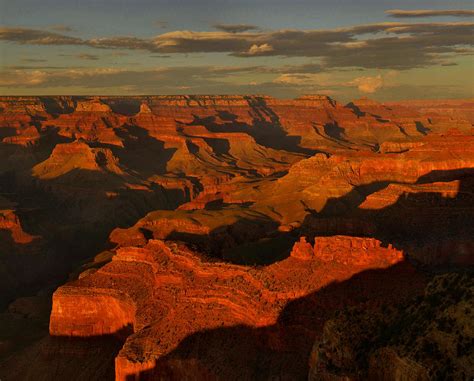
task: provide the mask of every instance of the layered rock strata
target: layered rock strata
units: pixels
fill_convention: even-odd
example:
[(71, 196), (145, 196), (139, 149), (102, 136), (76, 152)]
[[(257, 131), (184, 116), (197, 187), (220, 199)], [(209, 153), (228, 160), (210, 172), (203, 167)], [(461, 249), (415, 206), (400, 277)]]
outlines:
[[(293, 256), (281, 262), (259, 269), (202, 260), (186, 247), (175, 243), (151, 240), (145, 246), (120, 248), (111, 262), (95, 272), (58, 289), (54, 294), (49, 333), (54, 336), (83, 337), (130, 334), (115, 361), (117, 381), (131, 378), (162, 377), (182, 379), (195, 374), (210, 379), (249, 377), (256, 370), (244, 364), (247, 355), (243, 355), (240, 363), (235, 357), (232, 365), (221, 360), (234, 353), (231, 349), (223, 353), (221, 358), (207, 361), (205, 356), (214, 356), (215, 348), (199, 349), (192, 344), (188, 351), (199, 351), (198, 359), (193, 361), (181, 358), (187, 351), (181, 353), (180, 346), (195, 335), (215, 330), (232, 340), (234, 327), (248, 327), (253, 330), (262, 330), (259, 341), (277, 340), (270, 350), (269, 358), (280, 357), (286, 351), (297, 357), (292, 341), (305, 341), (303, 348), (307, 348), (307, 342), (298, 335), (290, 339), (293, 332), (308, 328), (304, 318), (294, 326), (286, 327), (282, 320), (290, 302), (301, 300), (335, 282), (344, 282), (362, 271), (389, 271), (393, 265), (398, 269), (392, 274), (395, 283), (399, 288), (394, 298), (403, 298), (424, 282), (403, 259), (398, 251), (380, 247), (377, 241), (353, 237), (325, 237), (321, 242), (335, 250), (340, 260), (333, 262), (314, 256), (303, 261)], [(376, 304), (384, 288), (375, 275), (367, 284), (360, 283), (359, 295), (375, 296), (371, 303)], [(345, 295), (339, 302), (322, 299), (320, 303), (306, 307), (320, 309), (327, 302), (326, 308), (333, 309), (346, 302)], [(277, 371), (282, 377), (304, 373), (305, 365)], [(248, 350), (245, 339), (238, 345), (241, 350)], [(409, 277), (412, 281), (410, 288), (402, 285)], [(317, 331), (309, 329), (308, 337), (314, 337)], [(302, 243), (296, 243), (292, 252), (298, 251)], [(296, 314), (291, 319), (301, 320)]]

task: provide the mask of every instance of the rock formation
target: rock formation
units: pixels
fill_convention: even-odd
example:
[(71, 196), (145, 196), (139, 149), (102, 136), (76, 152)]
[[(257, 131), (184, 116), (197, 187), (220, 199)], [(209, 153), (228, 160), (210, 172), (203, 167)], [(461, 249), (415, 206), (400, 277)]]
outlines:
[[(431, 274), (474, 265), (474, 148), (472, 100), (425, 101), (382, 103), (363, 98), (344, 105), (325, 95), (307, 95), (290, 100), (255, 95), (181, 96), (0, 97), (0, 288), (0, 307), (6, 308), (4, 319), (18, 332), (37, 318), (42, 305), (55, 288), (48, 336), (31, 346), (16, 346), (0, 329), (0, 379), (27, 379), (35, 373), (54, 379), (70, 377), (89, 380), (95, 377), (126, 379), (184, 378), (211, 379), (306, 379), (311, 346), (316, 339), (343, 374), (389, 379), (404, 368), (422, 377), (431, 371), (418, 357), (425, 348), (419, 345), (416, 356), (390, 344), (368, 353), (356, 336), (352, 347), (337, 332), (339, 324), (333, 315), (346, 305), (358, 306), (379, 317), (378, 307), (388, 300), (398, 303), (421, 292)], [(328, 364), (313, 354), (311, 367), (333, 377)], [(69, 369), (68, 364), (81, 364), (80, 357), (92, 366), (82, 371)], [(354, 334), (372, 340), (362, 334), (366, 320), (363, 316), (360, 328), (354, 325)], [(361, 350), (365, 364), (354, 363), (353, 353)], [(39, 330), (24, 339), (30, 345)], [(44, 321), (37, 327), (45, 335)], [(452, 340), (465, 348), (458, 336)]]
[[(110, 263), (93, 273), (58, 289), (54, 294), (49, 333), (54, 336), (85, 337), (104, 335), (129, 335), (115, 362), (117, 380), (125, 380), (148, 372), (159, 378), (171, 374), (173, 378), (180, 379), (192, 376), (194, 369), (175, 365), (174, 354), (180, 342), (199, 332), (243, 325), (257, 329), (279, 324), (284, 308), (292, 299), (303, 298), (335, 281), (341, 282), (364, 270), (387, 269), (394, 265), (399, 265), (392, 287), (398, 283), (398, 298), (416, 291), (416, 284), (423, 284), (423, 278), (415, 274), (411, 266), (403, 262), (403, 256), (396, 251), (380, 248), (379, 243), (355, 237), (328, 237), (323, 240), (345, 260), (329, 263), (314, 256), (303, 261), (292, 257), (261, 269), (204, 261), (183, 245), (154, 240), (141, 247), (123, 247), (118, 250)], [(233, 379), (244, 377), (255, 370), (245, 367), (245, 355), (240, 362), (229, 364), (218, 360), (214, 363), (196, 362), (192, 365), (212, 379), (225, 375)], [(292, 368), (279, 374), (288, 376), (301, 374), (305, 366)], [(273, 349), (280, 356), (292, 347), (282, 342)], [(402, 279), (412, 279), (409, 288), (402, 285)], [(359, 296), (365, 292), (370, 293), (382, 285), (360, 291)], [(289, 334), (280, 327), (273, 335)], [(293, 252), (297, 251), (302, 243), (296, 243)], [(327, 308), (335, 308), (329, 299)], [(212, 354), (213, 348), (205, 349)], [(363, 254), (365, 261), (359, 260)], [(314, 330), (309, 336), (314, 337)], [(371, 302), (376, 303), (377, 297)]]
[(315, 253), (313, 248), (311, 244), (307, 242), (306, 237), (300, 237), (299, 241), (295, 243), (290, 254), (290, 256), (298, 259), (305, 260), (310, 260), (314, 258), (315, 257)]
[(0, 210), (0, 231), (9, 231), (11, 238), (15, 243), (22, 244), (28, 244), (32, 242), (35, 238), (35, 237), (25, 232), (22, 227), (19, 217), (15, 214), (14, 210)]

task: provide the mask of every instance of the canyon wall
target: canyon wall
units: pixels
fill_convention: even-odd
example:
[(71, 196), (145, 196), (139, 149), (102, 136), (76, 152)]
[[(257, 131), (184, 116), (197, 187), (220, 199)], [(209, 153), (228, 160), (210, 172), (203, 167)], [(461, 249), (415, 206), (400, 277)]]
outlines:
[[(312, 348), (315, 341), (350, 376), (389, 378), (402, 369), (420, 369), (421, 378), (427, 365), (387, 345), (367, 355), (365, 366), (353, 363), (350, 344), (334, 333), (340, 323), (333, 316), (346, 306), (358, 306), (377, 315), (384, 304), (404, 303), (423, 292), (430, 274), (468, 268), (474, 264), (474, 132), (471, 100), (382, 103), (363, 98), (344, 105), (325, 95), (308, 95), (290, 100), (254, 95), (221, 96), (53, 97), (0, 97), (0, 307), (8, 312), (2, 317), (28, 326), (31, 320), (20, 321), (16, 318), (26, 297), (38, 302), (53, 295), (48, 337), (6, 359), (0, 366), (0, 379), (32, 379), (36, 373), (50, 379), (67, 376), (86, 379), (112, 371), (117, 380), (138, 379), (305, 379), (311, 364), (311, 374), (333, 376)], [(67, 370), (70, 358), (85, 356), (88, 339), (101, 355), (89, 361), (88, 370)], [(15, 347), (10, 337), (0, 332), (0, 349)], [(349, 351), (344, 354), (331, 352), (340, 344)], [(39, 360), (28, 368), (31, 356)], [(114, 341), (103, 347), (102, 339)], [(389, 365), (380, 368), (381, 359)]]

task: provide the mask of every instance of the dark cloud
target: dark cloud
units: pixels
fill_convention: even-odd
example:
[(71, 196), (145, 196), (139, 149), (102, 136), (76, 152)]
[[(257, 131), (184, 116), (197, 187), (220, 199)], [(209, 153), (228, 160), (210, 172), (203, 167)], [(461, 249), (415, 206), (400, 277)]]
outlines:
[(64, 35), (57, 33), (42, 30), (38, 30), (26, 28), (16, 28), (2, 27), (0, 30), (0, 40), (18, 43), (21, 44), (46, 45), (79, 45), (84, 44), (83, 40), (79, 38)]
[(126, 36), (96, 38), (87, 40), (44, 31), (22, 28), (0, 28), (0, 40), (24, 44), (55, 45), (80, 45), (105, 49), (141, 50), (162, 55), (177, 53), (226, 53), (239, 57), (275, 56), (292, 57), (306, 57), (318, 59), (327, 71), (332, 68), (356, 68), (405, 69), (446, 64), (446, 58), (441, 55), (457, 55), (460, 49), (470, 49), (474, 44), (474, 22), (407, 23), (391, 22), (360, 25), (344, 28), (313, 30), (291, 30), (240, 32), (230, 33), (226, 31), (175, 31), (161, 34), (151, 39)]
[(233, 34), (225, 32), (218, 32), (176, 31), (162, 34), (156, 37), (152, 40), (153, 50), (164, 53), (202, 53), (221, 52), (226, 53), (245, 50), (250, 46), (253, 39), (258, 38), (258, 34)]
[(170, 53), (211, 52), (224, 52), (240, 57), (273, 56), (298, 57), (311, 57), (320, 58), (327, 68), (338, 67), (405, 69), (440, 64), (440, 58), (435, 56), (436, 53), (455, 53), (460, 46), (472, 46), (474, 42), (474, 23), (421, 23), (416, 24), (398, 23), (379, 23), (328, 30), (285, 30), (269, 32), (247, 33), (198, 32), (180, 31), (163, 34), (155, 38), (156, 49)]
[(393, 10), (387, 10), (386, 13), (392, 17), (399, 18), (408, 18), (431, 17), (447, 16), (458, 17), (474, 17), (474, 10), (401, 10), (395, 9)]
[(231, 33), (240, 33), (249, 31), (254, 30), (259, 30), (259, 27), (255, 26), (256, 25), (242, 24), (227, 24), (217, 23), (219, 24), (214, 24), (213, 27), (218, 30)]
[(91, 47), (109, 49), (123, 49), (142, 50), (146, 50), (154, 52), (160, 52), (156, 48), (155, 44), (150, 40), (135, 37), (123, 36), (116, 36), (118, 37), (102, 38), (97, 38), (84, 41), (84, 43)]
[(25, 58), (21, 59), (22, 62), (29, 63), (36, 63), (47, 62), (47, 60), (46, 59), (30, 58)]
[(100, 56), (92, 54), (84, 53), (78, 53), (76, 54), (59, 54), (59, 56), (64, 57), (70, 57), (82, 60), (99, 60), (100, 58)]

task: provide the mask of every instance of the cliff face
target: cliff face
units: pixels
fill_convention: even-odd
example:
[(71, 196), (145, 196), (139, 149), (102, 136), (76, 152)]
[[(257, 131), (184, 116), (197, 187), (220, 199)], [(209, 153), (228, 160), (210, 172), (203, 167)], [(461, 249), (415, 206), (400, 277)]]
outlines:
[(441, 109), (423, 107), (419, 103), (401, 105), (397, 104), (384, 105), (365, 99), (352, 102), (345, 106), (326, 96), (310, 95), (291, 100), (279, 100), (264, 96), (161, 96), (137, 97), (3, 97), (0, 101), (3, 125), (12, 129), (11, 135), (24, 135), (20, 129), (33, 122), (44, 127), (55, 126), (61, 136), (80, 138), (116, 145), (123, 144), (123, 140), (116, 133), (115, 129), (125, 124), (137, 124), (149, 130), (158, 128), (161, 135), (166, 131), (175, 137), (182, 125), (202, 125), (214, 132), (245, 132), (256, 138), (257, 143), (276, 148), (316, 150), (347, 148), (357, 145), (365, 149), (374, 149), (387, 140), (402, 142), (416, 140), (430, 132), (443, 132), (452, 127), (468, 132), (472, 127), (472, 115), (468, 112), (470, 101), (447, 102)]
[(35, 237), (25, 232), (22, 227), (19, 217), (16, 215), (14, 210), (0, 210), (0, 231), (9, 231), (12, 239), (15, 243), (22, 244), (28, 244), (32, 242), (35, 238)]
[[(471, 100), (383, 104), (363, 98), (344, 105), (324, 95), (308, 95), (290, 101), (255, 95), (230, 96), (58, 97), (0, 97), (0, 271), (0, 305), (21, 305), (20, 294), (42, 299), (69, 277), (70, 282), (55, 291), (49, 328), (54, 342), (38, 343), (39, 359), (56, 358), (58, 373), (50, 374), (50, 379), (72, 374), (61, 359), (85, 351), (76, 343), (105, 338), (119, 341), (120, 353), (97, 351), (115, 363), (116, 377), (185, 378), (193, 374), (202, 379), (243, 379), (306, 378), (311, 344), (322, 336), (322, 325), (343, 305), (364, 305), (371, 311), (386, 299), (402, 300), (421, 291), (425, 278), (416, 269), (443, 271), (474, 264), (474, 138)], [(425, 364), (388, 346), (370, 354), (373, 364), (386, 362), (388, 368), (366, 367), (364, 371), (376, 378), (404, 370), (424, 369)], [(38, 360), (39, 368), (19, 369), (33, 355), (29, 352), (9, 363), (17, 379), (26, 378), (26, 372), (48, 373), (44, 360)], [(333, 357), (342, 369), (353, 367), (351, 349), (333, 331), (331, 340), (347, 349)], [(98, 374), (103, 374), (99, 359), (88, 359)], [(85, 379), (95, 372), (88, 368)]]
[[(246, 353), (253, 350), (245, 338), (233, 348), (221, 348), (220, 353), (211, 345), (205, 347), (192, 343), (180, 350), (180, 343), (195, 335), (214, 330), (218, 331), (223, 340), (234, 340), (233, 327), (249, 327), (263, 331), (254, 338), (261, 346), (273, 342), (262, 357), (273, 361), (289, 356), (295, 359), (307, 355), (310, 345), (310, 338), (314, 338), (319, 329), (310, 327), (311, 316), (324, 306), (328, 313), (346, 303), (352, 304), (343, 292), (338, 300), (323, 296), (319, 303), (306, 305), (305, 316), (299, 316), (299, 312), (290, 313), (294, 322), (288, 326), (281, 320), (290, 301), (304, 298), (325, 288), (333, 282), (342, 282), (365, 270), (375, 271), (398, 266), (393, 276), (394, 283), (388, 287), (398, 287), (394, 300), (403, 299), (417, 290), (424, 281), (404, 260), (403, 254), (393, 249), (381, 248), (378, 241), (353, 237), (320, 238), (324, 245), (334, 248), (339, 260), (330, 262), (317, 256), (303, 260), (293, 255), (283, 261), (259, 269), (222, 263), (206, 262), (184, 246), (175, 243), (151, 240), (144, 246), (120, 248), (111, 262), (97, 271), (58, 289), (54, 294), (49, 333), (54, 336), (88, 337), (97, 335), (122, 334), (128, 329), (129, 336), (115, 361), (116, 380), (126, 380), (132, 377), (170, 377), (176, 380), (194, 376), (196, 371), (207, 379), (218, 379), (224, 376), (234, 379), (252, 377), (259, 364), (249, 365)], [(371, 296), (374, 305), (380, 301), (385, 288), (375, 276), (368, 284), (361, 283), (357, 297)], [(285, 378), (298, 377), (306, 371), (305, 362), (300, 362), (287, 369), (272, 369), (272, 374)], [(307, 333), (304, 339), (297, 332), (304, 327)], [(293, 252), (297, 251), (300, 244), (294, 244)], [(192, 366), (188, 366), (189, 358), (194, 358)], [(411, 278), (409, 287), (402, 284)]]

